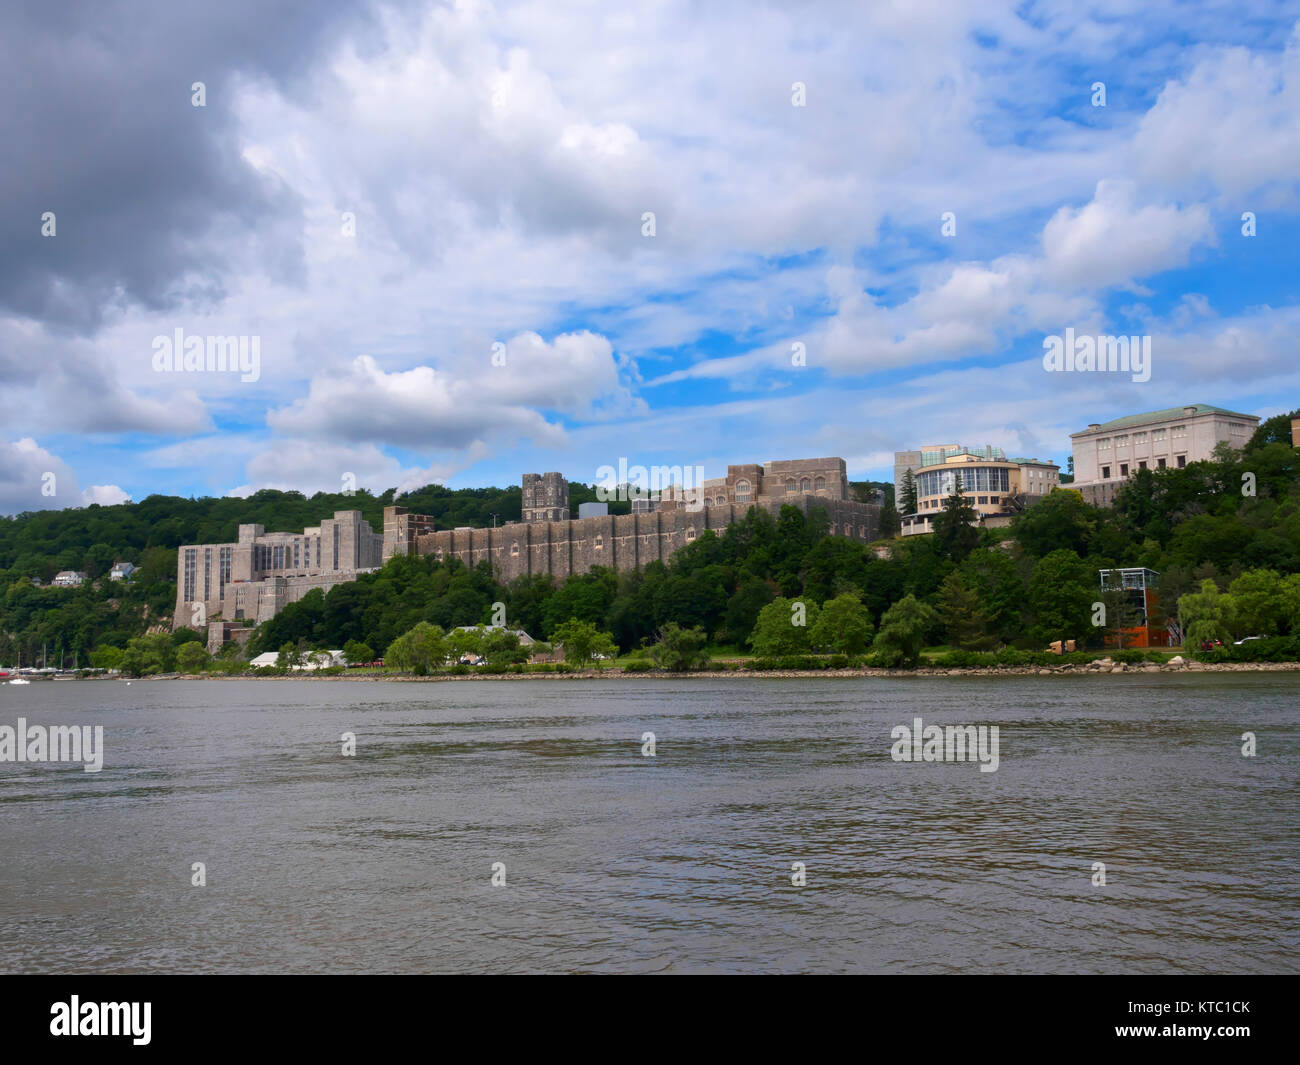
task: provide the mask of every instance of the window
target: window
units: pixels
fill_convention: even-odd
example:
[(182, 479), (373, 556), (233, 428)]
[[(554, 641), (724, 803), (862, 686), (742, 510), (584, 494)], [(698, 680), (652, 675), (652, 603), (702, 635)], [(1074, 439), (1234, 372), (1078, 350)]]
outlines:
[(1157, 459), (1157, 464), (1159, 469), (1166, 469), (1166, 460), (1163, 456)]
[(800, 482), (800, 491), (803, 493), (808, 493), (811, 489), (811, 480), (807, 477), (803, 477)]
[(1098, 450), (1110, 450), (1112, 446), (1112, 442), (1111, 438), (1101, 438), (1098, 442)]
[(1108, 466), (1103, 466), (1101, 471), (1102, 479), (1110, 479), (1111, 473), (1111, 467), (1107, 465)]
[(594, 549), (599, 551), (603, 549), (603, 536), (599, 535), (595, 537), (594, 544)]
[(1230, 428), (1230, 434), (1233, 436), (1247, 436), (1248, 426), (1242, 423), (1231, 423)]
[(977, 496), (977, 503), (980, 504), (987, 505), (988, 500), (988, 496)]
[(1186, 467), (1186, 455), (1177, 455), (1177, 467), (1181, 469)]
[(1140, 460), (1138, 466), (1139, 464), (1139, 469), (1144, 470), (1148, 468), (1147, 462), (1144, 460)]
[(517, 557), (519, 554), (519, 545), (518, 541), (513, 541), (511, 545), (510, 554), (513, 557)]
[(1152, 430), (1151, 435), (1151, 439), (1153, 443), (1162, 443), (1166, 441), (1168, 432), (1167, 429), (1161, 428), (1159, 429)]
[(992, 496), (988, 499), (991, 505), (996, 505), (1000, 503), (1000, 498), (997, 496)]
[(826, 481), (824, 477), (819, 476), (815, 479), (814, 486), (814, 490), (817, 492), (823, 492), (826, 487)]
[(1137, 432), (1133, 434), (1133, 441), (1135, 445), (1146, 445), (1148, 433), (1144, 431), (1142, 432)]
[(1186, 425), (1176, 425), (1172, 427), (1172, 438), (1175, 439), (1185, 438), (1187, 435), (1187, 429)]
[(1129, 474), (1129, 466), (1126, 462), (1120, 465), (1120, 474), (1121, 478), (1127, 478)]
[(797, 483), (793, 477), (788, 477), (785, 482), (785, 486), (787, 494), (795, 494), (797, 490)]
[(1129, 436), (1126, 434), (1120, 434), (1115, 439), (1115, 444), (1116, 448), (1120, 448), (1127, 447), (1129, 443)]
[(693, 541), (696, 537), (696, 532), (694, 527), (688, 527), (686, 531), (685, 539), (688, 541)]
[(735, 482), (735, 495), (737, 499), (748, 499), (751, 491), (751, 483), (746, 479), (740, 479)]

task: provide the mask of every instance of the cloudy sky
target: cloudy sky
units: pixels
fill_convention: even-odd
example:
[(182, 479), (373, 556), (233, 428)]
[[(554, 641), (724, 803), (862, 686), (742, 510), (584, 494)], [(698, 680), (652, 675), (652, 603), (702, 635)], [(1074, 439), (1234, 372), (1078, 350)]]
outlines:
[[(349, 473), (365, 488), (515, 484), (523, 471), (557, 470), (590, 483), (607, 463), (693, 465), (720, 476), (729, 462), (843, 455), (853, 477), (889, 478), (894, 449), (935, 442), (986, 443), (1066, 464), (1070, 431), (1123, 414), (1201, 401), (1265, 416), (1300, 406), (1300, 4), (1151, 3), (1146, 0), (632, 3), (380, 3), (128, 0), (71, 6), (10, 0), (0, 25), (0, 513), (167, 494), (242, 494), (263, 487), (338, 490)], [(1042, 340), (1066, 331), (1151, 336), (1152, 375), (1048, 373)], [(260, 353), (256, 373), (158, 371), (159, 340), (241, 336)]]

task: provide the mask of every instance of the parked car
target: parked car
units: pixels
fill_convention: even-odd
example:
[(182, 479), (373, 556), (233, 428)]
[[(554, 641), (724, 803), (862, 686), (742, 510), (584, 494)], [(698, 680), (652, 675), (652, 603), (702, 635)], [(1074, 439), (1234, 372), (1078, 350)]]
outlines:
[(1238, 640), (1234, 641), (1234, 646), (1240, 646), (1249, 642), (1262, 639), (1263, 637), (1255, 635), (1257, 636), (1248, 636)]
[(1223, 645), (1221, 640), (1216, 639), (1212, 641), (1202, 641), (1200, 645), (1200, 650), (1205, 651), (1210, 651), (1217, 647), (1222, 647)]

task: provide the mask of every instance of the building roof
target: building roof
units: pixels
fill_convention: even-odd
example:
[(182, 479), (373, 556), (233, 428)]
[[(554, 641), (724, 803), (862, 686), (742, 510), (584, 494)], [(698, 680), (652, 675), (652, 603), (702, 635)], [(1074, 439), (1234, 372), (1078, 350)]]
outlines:
[[(1182, 417), (1192, 417), (1208, 413), (1218, 413), (1259, 422), (1257, 417), (1206, 404), (1188, 404), (1181, 406), (1162, 410), (1127, 416), (1104, 423), (1097, 427), (1071, 434), (1072, 437), (1133, 427), (1152, 422), (1175, 420)], [(1193, 409), (1193, 414), (1187, 415), (1188, 408)]]

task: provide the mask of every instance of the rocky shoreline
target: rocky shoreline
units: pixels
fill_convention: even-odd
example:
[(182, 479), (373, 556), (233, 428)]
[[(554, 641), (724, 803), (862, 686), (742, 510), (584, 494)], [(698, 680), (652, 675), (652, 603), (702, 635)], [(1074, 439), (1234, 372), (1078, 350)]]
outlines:
[[(427, 676), (372, 674), (352, 674), (316, 675), (305, 673), (281, 676), (264, 676), (208, 674), (162, 674), (150, 677), (130, 678), (133, 682), (168, 680), (262, 680), (277, 681), (310, 679), (316, 681), (417, 683), (467, 681), (573, 680), (704, 679), (775, 679), (967, 676), (1021, 676), (1203, 673), (1214, 672), (1300, 672), (1300, 662), (1208, 663), (1176, 658), (1168, 662), (1116, 663), (1108, 659), (1099, 659), (1088, 663), (1053, 666), (935, 667), (923, 666), (913, 670), (860, 667), (856, 668), (815, 670), (710, 670), (685, 673), (663, 672), (626, 672), (615, 667), (567, 673), (524, 673), (462, 674)], [(88, 680), (125, 680), (120, 677), (95, 677)]]

